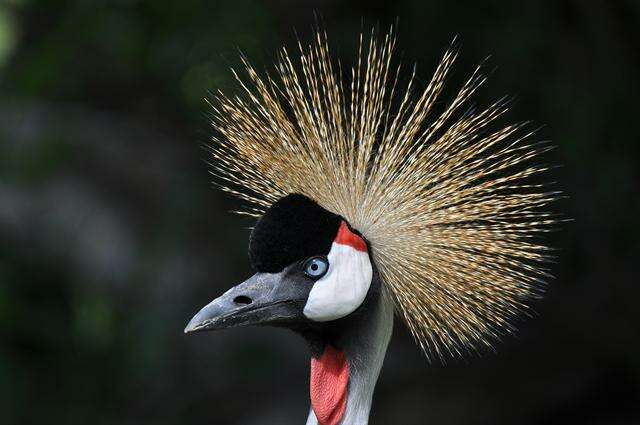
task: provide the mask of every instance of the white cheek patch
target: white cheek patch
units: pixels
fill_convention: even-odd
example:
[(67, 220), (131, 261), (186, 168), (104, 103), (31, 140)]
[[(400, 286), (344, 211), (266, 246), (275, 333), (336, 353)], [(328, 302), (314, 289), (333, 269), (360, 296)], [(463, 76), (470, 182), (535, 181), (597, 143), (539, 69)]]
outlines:
[(328, 255), (329, 269), (325, 276), (316, 282), (311, 290), (303, 312), (306, 317), (315, 321), (327, 321), (339, 319), (355, 311), (363, 302), (369, 289), (372, 278), (372, 267), (364, 240), (349, 230), (347, 224), (343, 221)]

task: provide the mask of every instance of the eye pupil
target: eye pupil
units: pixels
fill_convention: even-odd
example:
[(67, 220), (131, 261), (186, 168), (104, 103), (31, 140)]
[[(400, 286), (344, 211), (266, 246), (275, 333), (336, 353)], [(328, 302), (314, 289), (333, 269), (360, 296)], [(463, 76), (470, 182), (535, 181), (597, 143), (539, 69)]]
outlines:
[(318, 266), (318, 265), (314, 263), (314, 264), (311, 265), (311, 269), (314, 271), (317, 271), (319, 267)]

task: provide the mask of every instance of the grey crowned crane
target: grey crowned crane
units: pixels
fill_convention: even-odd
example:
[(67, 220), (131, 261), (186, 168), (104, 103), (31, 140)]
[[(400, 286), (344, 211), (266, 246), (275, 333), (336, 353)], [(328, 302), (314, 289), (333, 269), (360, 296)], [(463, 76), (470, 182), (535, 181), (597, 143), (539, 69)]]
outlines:
[(223, 189), (249, 202), (245, 213), (258, 218), (249, 239), (249, 257), (256, 274), (203, 307), (184, 329), (187, 333), (251, 325), (269, 325), (289, 328), (305, 338), (310, 348), (310, 410), (307, 425), (367, 424), (374, 390), (390, 338), (395, 311), (427, 356), (458, 356), (489, 345), (505, 331), (511, 331), (513, 318), (527, 307), (527, 300), (539, 293), (549, 251), (538, 239), (555, 221), (544, 208), (558, 196), (534, 180), (547, 169), (535, 161), (549, 146), (532, 142), (522, 123), (491, 130), (488, 126), (508, 109), (503, 99), (479, 111), (464, 106), (484, 79), (479, 66), (447, 105), (438, 100), (458, 51), (452, 47), (444, 55), (428, 85), (419, 91), (412, 76), (402, 89), (398, 77), (400, 66), (391, 65), (395, 39), (390, 33), (381, 40), (360, 38), (360, 52), (347, 80), (339, 63), (331, 61), (326, 35), (318, 34), (310, 46), (299, 46), (299, 62), (282, 49), (274, 75), (261, 76), (244, 60), (247, 78), (234, 72), (245, 95), (229, 97), (218, 92), (211, 101), (216, 136), (211, 146), (213, 172), (221, 179)]

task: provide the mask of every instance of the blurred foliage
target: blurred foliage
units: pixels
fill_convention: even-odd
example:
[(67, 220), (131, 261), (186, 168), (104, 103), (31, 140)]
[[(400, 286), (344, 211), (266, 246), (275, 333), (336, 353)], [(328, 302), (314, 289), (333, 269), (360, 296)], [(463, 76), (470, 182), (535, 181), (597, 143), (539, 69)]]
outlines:
[(401, 326), (397, 327), (374, 401), (372, 424), (640, 424), (640, 358), (637, 305), (640, 294), (635, 259), (640, 247), (637, 217), (640, 145), (632, 127), (637, 111), (635, 92), (640, 85), (640, 4), (636, 1), (553, 0), (536, 2), (480, 1), (327, 1), (257, 0), (160, 2), (125, 0), (6, 0), (0, 3), (0, 343), (0, 408), (3, 424), (201, 424), (299, 424), (306, 418), (308, 359), (303, 342), (280, 330), (252, 329), (185, 339), (182, 326), (200, 306), (250, 273), (245, 251), (250, 221), (227, 213), (238, 203), (211, 188), (202, 145), (209, 137), (205, 96), (215, 90), (235, 91), (229, 67), (238, 65), (241, 52), (260, 69), (268, 68), (279, 45), (295, 46), (296, 36), (308, 40), (317, 15), (336, 46), (335, 54), (348, 62), (360, 31), (378, 25), (382, 30), (398, 20), (399, 52), (407, 68), (417, 61), (420, 80), (425, 82), (444, 48), (457, 33), (464, 47), (452, 81), (456, 83), (490, 53), (490, 65), (499, 65), (477, 98), (482, 104), (508, 93), (518, 98), (510, 118), (546, 124), (537, 134), (558, 144), (549, 162), (563, 165), (553, 176), (569, 197), (557, 205), (563, 216), (574, 219), (551, 237), (559, 252), (547, 298), (535, 304), (538, 315), (522, 322), (517, 338), (510, 338), (492, 354), (447, 365), (427, 365)]

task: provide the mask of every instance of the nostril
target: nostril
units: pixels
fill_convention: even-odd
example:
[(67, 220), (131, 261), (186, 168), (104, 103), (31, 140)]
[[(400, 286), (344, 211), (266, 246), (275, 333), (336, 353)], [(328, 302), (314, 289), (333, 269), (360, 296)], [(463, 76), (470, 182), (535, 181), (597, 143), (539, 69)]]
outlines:
[(252, 303), (252, 299), (250, 297), (242, 295), (235, 297), (233, 300), (234, 303), (238, 305), (247, 305)]

